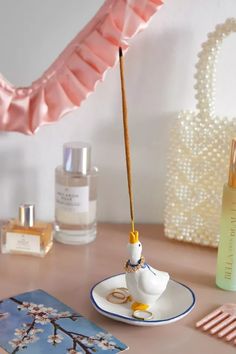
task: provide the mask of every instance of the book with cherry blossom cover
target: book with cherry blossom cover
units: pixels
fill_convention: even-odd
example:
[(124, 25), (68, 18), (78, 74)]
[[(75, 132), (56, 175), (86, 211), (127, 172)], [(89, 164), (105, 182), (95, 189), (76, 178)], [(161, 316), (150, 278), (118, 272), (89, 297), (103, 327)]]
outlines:
[(0, 302), (0, 345), (7, 353), (14, 354), (47, 354), (51, 353), (64, 354), (106, 354), (117, 353), (128, 349), (127, 346), (114, 337), (109, 333), (96, 325), (66, 305), (42, 290), (35, 290), (6, 299)]

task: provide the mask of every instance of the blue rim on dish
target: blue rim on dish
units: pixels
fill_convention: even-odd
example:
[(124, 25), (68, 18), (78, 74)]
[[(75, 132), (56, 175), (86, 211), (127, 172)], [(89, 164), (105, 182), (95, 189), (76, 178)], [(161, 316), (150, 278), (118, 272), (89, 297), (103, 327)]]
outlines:
[[(105, 313), (110, 316), (120, 318), (128, 321), (135, 322), (143, 323), (144, 321), (116, 314), (116, 313), (105, 310), (98, 305), (95, 300), (93, 296), (93, 292), (96, 286), (105, 281), (118, 276), (125, 275), (125, 273), (121, 273), (106, 278), (101, 281), (100, 281), (93, 286), (90, 291), (90, 299), (95, 308), (99, 309), (102, 313)], [(194, 293), (191, 288), (180, 282), (170, 279), (174, 282), (179, 284), (187, 289), (188, 289), (192, 296), (192, 303), (185, 311), (181, 313), (176, 316), (165, 319), (159, 320), (147, 320), (145, 323), (158, 323), (171, 322), (180, 317), (181, 318), (188, 314), (193, 308), (194, 307), (196, 302), (196, 298)]]

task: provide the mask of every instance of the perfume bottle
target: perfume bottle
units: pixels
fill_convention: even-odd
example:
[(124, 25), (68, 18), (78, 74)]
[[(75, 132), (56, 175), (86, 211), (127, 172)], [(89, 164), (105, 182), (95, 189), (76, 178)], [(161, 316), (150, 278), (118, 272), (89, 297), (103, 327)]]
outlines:
[(220, 238), (218, 250), (217, 264), (216, 281), (217, 286), (223, 289), (228, 290), (232, 290), (236, 291), (236, 139), (232, 140), (229, 171), (229, 175), (228, 182), (224, 185), (222, 202), (222, 210), (220, 228)]
[(2, 253), (26, 254), (29, 255), (41, 256), (42, 257), (46, 255), (51, 248), (53, 243), (53, 229), (51, 224), (38, 221), (35, 221), (35, 208), (33, 204), (24, 204), (19, 207), (19, 218), (10, 220), (8, 223), (3, 226), (1, 234), (1, 249)]
[(55, 237), (57, 241), (68, 244), (83, 244), (88, 243), (94, 240), (96, 236), (96, 215), (97, 193), (97, 175), (98, 171), (96, 167), (91, 168), (91, 145), (81, 142), (70, 142), (63, 145), (63, 165), (56, 168), (55, 173)]

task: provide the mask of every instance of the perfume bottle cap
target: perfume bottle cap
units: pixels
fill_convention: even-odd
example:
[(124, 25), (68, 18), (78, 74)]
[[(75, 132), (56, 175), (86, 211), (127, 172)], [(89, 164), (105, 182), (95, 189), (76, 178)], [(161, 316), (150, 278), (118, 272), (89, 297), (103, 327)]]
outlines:
[(35, 218), (35, 206), (32, 204), (21, 204), (19, 208), (19, 222), (21, 226), (30, 227), (34, 226)]
[(90, 170), (91, 160), (91, 148), (90, 144), (82, 142), (68, 142), (70, 143), (65, 143), (63, 146), (63, 167), (65, 171), (69, 172), (73, 172), (80, 173), (86, 175), (89, 170)]
[(230, 162), (229, 171), (228, 185), (233, 188), (236, 188), (236, 139), (235, 137), (232, 141), (231, 148)]

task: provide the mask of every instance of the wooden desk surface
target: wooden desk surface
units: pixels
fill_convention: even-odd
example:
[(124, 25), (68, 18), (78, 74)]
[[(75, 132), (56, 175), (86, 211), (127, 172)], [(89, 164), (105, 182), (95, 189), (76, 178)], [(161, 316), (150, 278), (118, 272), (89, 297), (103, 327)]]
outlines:
[[(96, 241), (88, 245), (82, 246), (71, 246), (55, 243), (52, 252), (42, 259), (35, 257), (4, 255), (0, 254), (0, 299), (27, 291), (40, 288), (50, 293), (88, 318), (109, 331), (130, 347), (128, 354), (159, 354), (188, 353), (194, 354), (205, 353), (210, 354), (235, 353), (235, 347), (203, 333), (195, 329), (195, 322), (218, 306), (226, 302), (236, 302), (236, 293), (223, 291), (215, 287), (216, 249), (202, 247), (166, 239), (163, 235), (163, 227), (159, 225), (137, 225), (143, 246), (143, 253), (150, 264), (157, 269), (168, 271), (172, 278), (186, 284), (192, 288), (196, 296), (196, 302), (195, 309), (187, 316), (176, 323), (154, 327), (136, 327), (120, 323), (104, 317), (95, 311), (89, 300), (89, 291), (94, 284), (111, 275), (123, 272), (123, 265), (126, 259), (126, 246), (129, 229), (129, 225), (101, 224), (98, 228), (98, 235)], [(0, 350), (0, 354), (4, 352)]]

